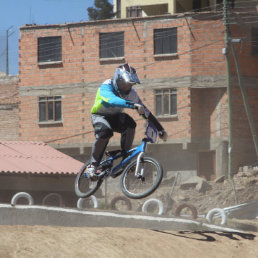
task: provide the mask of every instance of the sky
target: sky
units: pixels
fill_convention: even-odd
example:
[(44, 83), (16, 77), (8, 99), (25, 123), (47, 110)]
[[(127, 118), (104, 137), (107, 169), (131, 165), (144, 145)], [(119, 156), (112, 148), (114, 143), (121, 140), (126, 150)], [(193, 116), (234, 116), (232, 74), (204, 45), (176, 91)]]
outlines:
[(94, 7), (94, 0), (0, 0), (0, 71), (6, 72), (6, 60), (5, 49), (6, 43), (5, 39), (7, 29), (9, 35), (8, 39), (9, 57), (9, 75), (17, 75), (19, 71), (18, 62), (18, 50), (19, 28), (25, 24), (35, 23), (39, 25), (67, 23), (86, 21), (88, 20), (88, 16), (87, 7)]

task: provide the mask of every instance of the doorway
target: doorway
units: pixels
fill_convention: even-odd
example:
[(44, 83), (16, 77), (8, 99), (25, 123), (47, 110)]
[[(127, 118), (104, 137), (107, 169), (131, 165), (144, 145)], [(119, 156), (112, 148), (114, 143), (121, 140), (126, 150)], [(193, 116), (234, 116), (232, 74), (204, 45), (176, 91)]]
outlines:
[(203, 152), (199, 152), (198, 166), (198, 170), (197, 175), (200, 177), (204, 178), (208, 181), (213, 180), (216, 178), (216, 152), (214, 151), (201, 151)]

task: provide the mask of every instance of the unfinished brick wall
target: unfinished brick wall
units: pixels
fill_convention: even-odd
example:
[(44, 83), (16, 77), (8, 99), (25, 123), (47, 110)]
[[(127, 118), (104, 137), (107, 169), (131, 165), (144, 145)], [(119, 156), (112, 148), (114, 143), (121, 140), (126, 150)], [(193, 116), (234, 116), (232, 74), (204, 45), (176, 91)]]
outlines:
[[(137, 21), (125, 20), (123, 22), (95, 23), (88, 22), (69, 27), (70, 26), (49, 26), (23, 27), (20, 42), (20, 86), (30, 86), (60, 84), (88, 82), (100, 82), (108, 78), (112, 77), (115, 69), (119, 63), (128, 62), (137, 69), (140, 78), (163, 78), (190, 75), (191, 68), (190, 61), (190, 33), (184, 19), (173, 19), (166, 21), (155, 20), (150, 22), (142, 20)], [(153, 53), (153, 28), (165, 28), (167, 27), (178, 27), (178, 51), (179, 57), (163, 59), (155, 59)], [(125, 59), (118, 62), (102, 62), (99, 58), (99, 33), (106, 32), (116, 32), (119, 31), (124, 31)], [(38, 66), (37, 59), (37, 39), (44, 36), (62, 36), (62, 49), (63, 61), (61, 65)]]
[[(224, 25), (220, 18), (209, 19), (206, 14), (184, 18), (174, 16), (150, 18), (128, 19), (81, 23), (62, 25), (36, 26), (22, 27), (19, 47), (20, 57), (20, 87), (45, 88), (37, 93), (30, 97), (28, 92), (21, 97), (19, 138), (23, 140), (38, 139), (53, 143), (91, 143), (94, 139), (90, 118), (90, 109), (94, 102), (97, 87), (105, 80), (112, 77), (116, 67), (121, 63), (128, 62), (137, 69), (138, 75), (144, 84), (137, 86), (139, 95), (153, 113), (155, 111), (154, 88), (177, 87), (178, 112), (177, 117), (159, 119), (168, 132), (170, 140), (178, 140), (205, 137), (209, 138), (227, 137), (228, 133), (227, 99), (226, 88), (226, 69), (225, 56), (221, 53), (224, 46)], [(84, 85), (84, 89), (78, 93), (62, 93), (62, 103), (63, 123), (59, 125), (38, 125), (38, 95), (51, 94), (52, 90), (47, 91), (47, 87), (68, 86)], [(62, 64), (39, 66), (37, 62), (37, 39), (44, 36), (62, 36)], [(99, 33), (124, 31), (124, 60), (103, 61), (99, 59)], [(178, 55), (171, 57), (155, 57), (153, 50), (153, 30), (159, 28), (169, 28), (177, 26), (178, 40)], [(185, 84), (179, 82), (189, 77), (197, 80), (194, 86), (204, 88), (217, 88), (212, 90), (204, 90), (202, 94), (190, 90), (191, 81)], [(128, 111), (138, 122), (136, 138), (138, 141), (142, 136), (144, 121), (133, 111)], [(119, 137), (115, 136), (113, 142), (119, 141)], [(254, 75), (255, 63), (252, 75)]]
[[(173, 78), (183, 76), (190, 76), (193, 69), (192, 48), (193, 37), (185, 19), (178, 18), (176, 19), (152, 19), (124, 20), (120, 22), (93, 22), (78, 24), (71, 26), (48, 26), (24, 27), (21, 32), (20, 47), (20, 87), (27, 86), (39, 86), (97, 82), (98, 86), (105, 79), (112, 77), (115, 69), (120, 62), (102, 63), (99, 58), (99, 33), (106, 32), (124, 31), (125, 59), (121, 62), (128, 62), (136, 68), (141, 79)], [(22, 97), (20, 108), (20, 139), (40, 139), (44, 141), (55, 141), (55, 143), (92, 142), (93, 136), (88, 132), (92, 131), (89, 111), (94, 101), (95, 95), (94, 91), (89, 92), (86, 88), (85, 93), (62, 96), (63, 126), (41, 126), (37, 123), (38, 117), (37, 96), (29, 97)], [(179, 87), (178, 92), (178, 118), (160, 120), (171, 137), (180, 139), (191, 136), (191, 122), (190, 91), (188, 87)], [(39, 67), (37, 63), (37, 38), (43, 36), (62, 36), (63, 61), (61, 65)], [(171, 58), (155, 58), (153, 54), (153, 28), (178, 27), (178, 55)], [(143, 90), (139, 90), (139, 94), (150, 110), (154, 113), (154, 101), (153, 88), (146, 85)], [(142, 133), (140, 128), (143, 124), (135, 112), (130, 112), (139, 123), (136, 138), (141, 138)], [(200, 69), (198, 74), (205, 72)], [(199, 43), (203, 39), (197, 38)], [(119, 140), (115, 136), (114, 141)]]
[(222, 53), (222, 50), (225, 46), (224, 40), (225, 34), (225, 29), (221, 19), (211, 19), (205, 20), (196, 18), (191, 20), (192, 41), (192, 46), (191, 50), (192, 54), (192, 67), (191, 65), (192, 72), (192, 76), (199, 75), (226, 75), (226, 66), (225, 57)]
[[(97, 82), (95, 90), (88, 91), (78, 94), (65, 95), (62, 99), (63, 126), (43, 126), (38, 124), (38, 117), (37, 96), (22, 96), (20, 110), (20, 139), (39, 139), (57, 143), (92, 142), (93, 138), (92, 129), (89, 111), (94, 102), (97, 87), (106, 79), (112, 77), (115, 70), (119, 63), (128, 62), (137, 69), (140, 79), (148, 79), (188, 75), (190, 76), (190, 51), (181, 57), (180, 53), (186, 52), (190, 46), (190, 34), (184, 19), (173, 19), (164, 21), (156, 20), (146, 21), (141, 20), (133, 22), (129, 20), (119, 22), (78, 24), (74, 26), (40, 26), (33, 28), (22, 28), (20, 43), (20, 87), (27, 86), (39, 86)], [(183, 43), (178, 45), (178, 57), (156, 60), (153, 55), (153, 28), (165, 28), (167, 27), (178, 27), (178, 40)], [(124, 31), (125, 59), (119, 62), (102, 62), (99, 58), (99, 33), (116, 31)], [(58, 36), (62, 36), (63, 61), (61, 65), (56, 65), (40, 67), (37, 63), (37, 38), (44, 36)], [(190, 100), (189, 89), (178, 89), (178, 119), (161, 121), (172, 136), (176, 134), (178, 138), (190, 136), (190, 106), (185, 103)], [(154, 112), (154, 105), (153, 86), (148, 89), (148, 85), (138, 91), (140, 96), (152, 112)], [(130, 114), (139, 121), (136, 139), (142, 138), (144, 120), (143, 122), (133, 110)], [(113, 141), (119, 141), (119, 137), (114, 137)]]
[(192, 108), (191, 124), (192, 132), (192, 138), (194, 141), (206, 139), (209, 141), (210, 138), (215, 138), (226, 137), (228, 134), (228, 110), (226, 94), (226, 89), (222, 88), (216, 89), (192, 89), (191, 92), (192, 100), (191, 104)]
[(18, 140), (18, 134), (19, 118), (18, 101), (19, 101), (18, 96), (18, 80), (17, 76), (1, 76), (0, 79), (0, 139), (3, 140)]

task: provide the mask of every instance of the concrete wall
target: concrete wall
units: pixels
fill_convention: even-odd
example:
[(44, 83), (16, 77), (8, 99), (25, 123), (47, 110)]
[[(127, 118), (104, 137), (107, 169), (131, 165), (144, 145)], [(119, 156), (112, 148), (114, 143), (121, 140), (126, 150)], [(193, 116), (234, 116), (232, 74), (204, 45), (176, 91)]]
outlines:
[[(193, 1), (185, 0), (143, 0), (140, 2), (137, 0), (121, 0), (121, 18), (125, 18), (126, 16), (126, 8), (130, 6), (143, 6), (143, 10), (145, 5), (146, 6), (152, 6), (157, 9), (159, 4), (166, 4), (168, 7), (168, 11), (170, 14), (174, 14), (180, 12), (188, 12), (193, 11)], [(220, 10), (223, 8), (223, 0), (220, 4), (218, 3), (222, 1), (214, 0), (205, 1), (207, 0), (201, 0), (201, 6), (199, 11)], [(243, 11), (243, 8), (251, 8), (255, 7), (256, 3), (248, 0), (235, 0), (235, 9), (239, 8), (239, 10)], [(113, 0), (114, 10), (115, 13), (117, 10), (117, 0)]]
[[(127, 7), (134, 6), (141, 6), (143, 10), (144, 11), (143, 16), (148, 16), (151, 14), (148, 14), (148, 9), (146, 12), (146, 7), (149, 7), (151, 13), (152, 11), (153, 13), (153, 9), (159, 9), (159, 6), (162, 5), (167, 5), (167, 12), (171, 14), (174, 14), (175, 12), (175, 0), (145, 0), (140, 2), (136, 0), (121, 0), (121, 18), (126, 18), (126, 11)], [(117, 0), (113, 0), (114, 8), (115, 13), (117, 9)]]
[[(0, 175), (0, 203), (10, 203), (12, 198), (16, 193), (21, 192), (27, 192), (33, 197), (34, 203), (41, 206), (44, 199), (48, 194), (47, 200), (46, 198), (45, 202), (46, 205), (53, 205), (58, 206), (60, 205), (64, 207), (76, 207), (77, 202), (78, 198), (74, 192), (74, 187), (75, 175), (50, 175), (28, 174), (24, 173), (20, 174), (2, 173)], [(27, 203), (29, 202), (22, 198), (18, 203)], [(49, 196), (52, 192), (55, 195)], [(57, 196), (59, 194), (60, 198)]]
[(59, 226), (82, 227), (115, 227), (140, 228), (162, 230), (193, 230), (193, 228), (197, 230), (215, 230), (237, 232), (237, 229), (222, 227), (192, 220), (180, 218), (176, 218), (144, 215), (124, 214), (119, 214), (110, 212), (96, 211), (89, 211), (74, 209), (64, 209), (52, 207), (31, 206), (25, 205), (18, 205), (14, 207), (2, 204), (0, 207), (0, 225), (32, 225)]

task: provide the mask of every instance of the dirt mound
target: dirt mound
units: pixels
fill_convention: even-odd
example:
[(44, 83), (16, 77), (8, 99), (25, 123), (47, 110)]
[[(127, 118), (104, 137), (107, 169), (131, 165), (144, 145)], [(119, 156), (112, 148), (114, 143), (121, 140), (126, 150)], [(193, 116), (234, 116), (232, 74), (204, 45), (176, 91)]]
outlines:
[(199, 257), (224, 258), (233, 257), (237, 258), (248, 257), (256, 257), (258, 250), (258, 235), (251, 233), (231, 233), (211, 232), (161, 231), (138, 229), (112, 228), (82, 228), (60, 227), (36, 226), (0, 226), (0, 257), (39, 257), (119, 257), (163, 257)]

